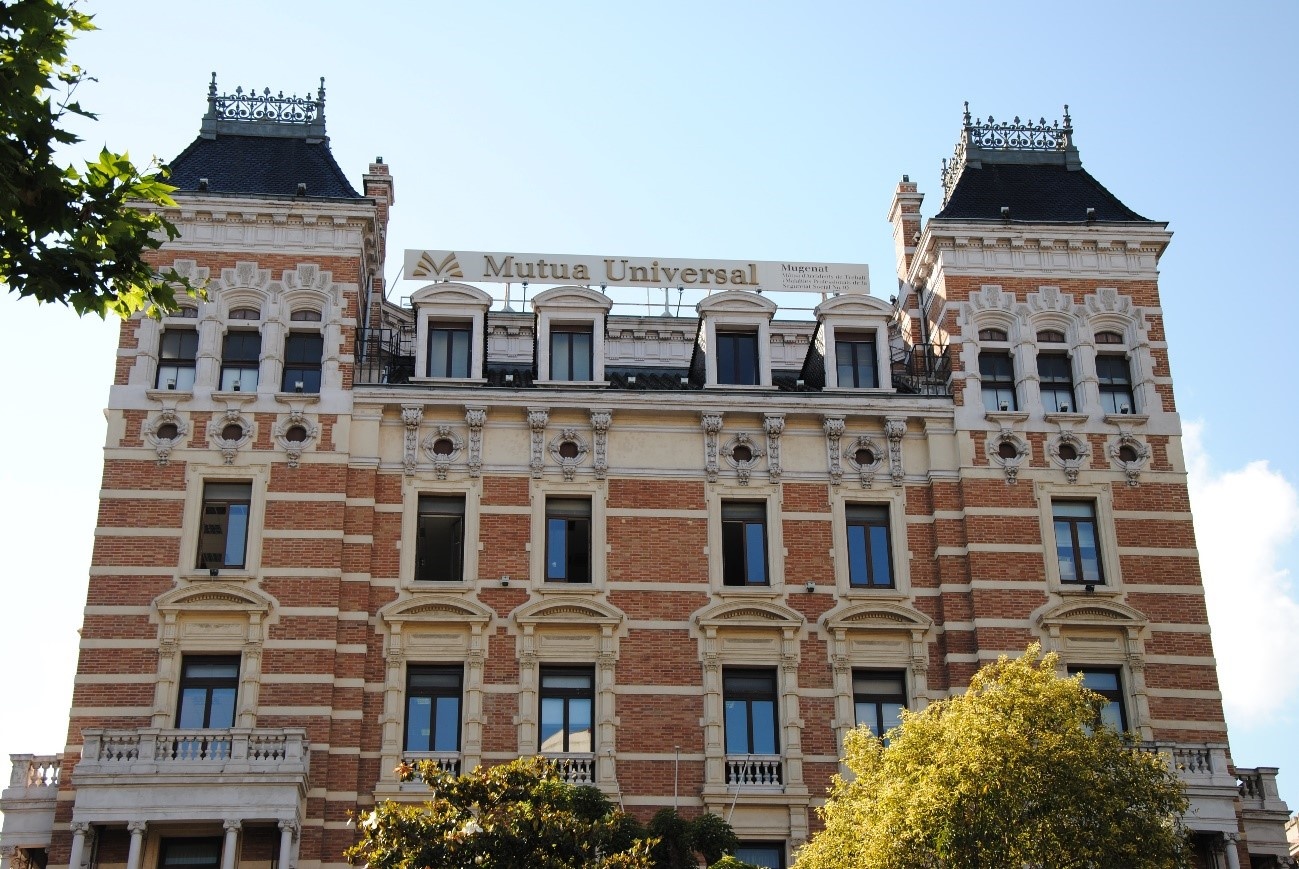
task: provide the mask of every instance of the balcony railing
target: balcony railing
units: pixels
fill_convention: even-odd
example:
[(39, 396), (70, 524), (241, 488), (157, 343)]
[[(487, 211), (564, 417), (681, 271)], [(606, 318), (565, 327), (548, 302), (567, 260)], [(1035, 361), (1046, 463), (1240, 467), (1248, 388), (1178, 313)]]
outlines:
[(782, 760), (779, 755), (727, 755), (726, 760), (726, 778), (727, 786), (745, 790), (777, 790), (784, 786)]
[(566, 783), (574, 785), (594, 786), (596, 781), (595, 774), (595, 755), (591, 753), (577, 753), (549, 754), (544, 755), (558, 770)]
[(355, 378), (357, 383), (374, 385), (407, 383), (414, 374), (415, 356), (414, 346), (415, 336), (415, 326), (410, 325), (395, 329), (358, 329), (356, 343), (356, 371)]
[(82, 758), (77, 767), (77, 774), (95, 774), (138, 773), (191, 770), (197, 772), (305, 772), (307, 761), (305, 731), (298, 729), (242, 729), (184, 730), (147, 728), (136, 730), (113, 730), (87, 729), (84, 733)]
[(53, 755), (11, 754), (11, 775), (10, 788), (44, 788), (57, 789), (60, 781), (61, 765), (61, 756)]
[(922, 395), (950, 395), (951, 363), (948, 348), (922, 344), (891, 348), (891, 367), (892, 385), (900, 392)]
[(461, 775), (461, 756), (459, 752), (413, 752), (405, 752), (402, 756), (402, 763), (409, 766), (413, 766), (425, 761), (432, 761), (439, 769), (452, 775)]

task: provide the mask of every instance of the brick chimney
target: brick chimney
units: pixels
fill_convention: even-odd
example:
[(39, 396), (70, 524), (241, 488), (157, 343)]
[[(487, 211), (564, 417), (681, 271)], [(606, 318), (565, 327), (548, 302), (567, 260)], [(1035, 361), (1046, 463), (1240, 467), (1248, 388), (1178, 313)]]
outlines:
[(909, 181), (909, 176), (904, 175), (898, 184), (890, 206), (888, 218), (893, 227), (897, 274), (900, 281), (906, 280), (921, 230), (921, 221), (920, 208), (924, 195), (919, 193), (917, 183)]

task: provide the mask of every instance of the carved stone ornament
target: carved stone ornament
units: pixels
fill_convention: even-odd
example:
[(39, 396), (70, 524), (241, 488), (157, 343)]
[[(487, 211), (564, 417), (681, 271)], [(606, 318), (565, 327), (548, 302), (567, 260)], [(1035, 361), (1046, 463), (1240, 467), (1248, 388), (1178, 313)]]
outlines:
[(466, 407), (465, 419), (469, 429), (469, 452), (467, 464), (470, 477), (476, 478), (481, 476), (482, 465), (483, 434), (487, 413), (486, 408), (480, 407)]
[(765, 452), (757, 445), (747, 433), (741, 432), (736, 435), (721, 448), (721, 453), (732, 467), (736, 470), (740, 485), (745, 486), (749, 484), (751, 474)]
[(188, 426), (173, 408), (165, 408), (154, 418), (145, 422), (143, 433), (143, 438), (155, 451), (158, 457), (158, 465), (163, 466), (168, 464), (172, 450), (178, 446), (189, 434)]
[(278, 446), (287, 453), (289, 468), (297, 468), (304, 450), (315, 442), (319, 435), (319, 428), (313, 423), (299, 410), (293, 410), (276, 424), (272, 434)]
[(991, 463), (1002, 468), (1009, 486), (1016, 484), (1019, 471), (1032, 450), (1025, 439), (1009, 429), (1002, 429), (1001, 431), (988, 437), (986, 441), (987, 454)]
[(840, 417), (823, 417), (823, 429), (826, 438), (828, 469), (832, 485), (837, 486), (841, 484), (843, 473), (842, 464), (841, 439), (845, 429), (845, 420)]
[(585, 460), (590, 451), (587, 441), (573, 428), (563, 428), (558, 436), (551, 440), (548, 446), (551, 457), (560, 467), (565, 480), (570, 481), (574, 479), (576, 470)]
[(1139, 485), (1139, 477), (1150, 457), (1150, 451), (1148, 446), (1140, 440), (1129, 434), (1122, 434), (1109, 444), (1109, 454), (1114, 463), (1125, 473), (1128, 486), (1135, 487)]
[(612, 419), (612, 412), (607, 409), (591, 410), (590, 418), (593, 434), (593, 468), (596, 478), (602, 480), (606, 478), (608, 469), (607, 438)]
[(722, 413), (702, 413), (701, 418), (701, 426), (705, 433), (705, 471), (708, 482), (717, 482), (719, 469), (719, 434), (722, 428)]
[(907, 424), (904, 418), (891, 417), (886, 419), (886, 434), (889, 444), (890, 477), (894, 486), (902, 486), (905, 478), (905, 472), (903, 467), (901, 443), (907, 429)]
[(405, 428), (403, 468), (405, 474), (410, 475), (414, 473), (417, 466), (418, 458), (417, 448), (418, 444), (418, 433), (423, 414), (423, 405), (402, 405), (402, 421)]
[(780, 439), (785, 423), (784, 415), (765, 415), (763, 424), (767, 439), (768, 470), (769, 478), (773, 483), (779, 482), (782, 473), (781, 462)]
[(531, 431), (530, 458), (529, 463), (532, 479), (542, 479), (544, 466), (544, 452), (545, 444), (544, 439), (545, 429), (548, 422), (548, 410), (543, 408), (528, 408), (528, 423)]
[(860, 435), (850, 443), (846, 458), (848, 465), (857, 472), (862, 488), (870, 488), (873, 484), (875, 477), (883, 463), (884, 452), (872, 437), (865, 435)]
[(451, 465), (459, 459), (464, 446), (464, 441), (450, 425), (442, 424), (435, 427), (432, 433), (423, 440), (422, 447), (425, 454), (433, 464), (437, 478), (444, 480)]
[(1090, 454), (1085, 440), (1072, 432), (1066, 431), (1046, 443), (1046, 451), (1049, 457), (1055, 464), (1063, 469), (1068, 483), (1072, 484), (1076, 483), (1080, 470), (1086, 462)]
[(253, 423), (236, 408), (229, 408), (225, 413), (214, 419), (210, 427), (211, 439), (220, 451), (226, 465), (232, 464), (238, 450), (250, 443), (253, 437)]

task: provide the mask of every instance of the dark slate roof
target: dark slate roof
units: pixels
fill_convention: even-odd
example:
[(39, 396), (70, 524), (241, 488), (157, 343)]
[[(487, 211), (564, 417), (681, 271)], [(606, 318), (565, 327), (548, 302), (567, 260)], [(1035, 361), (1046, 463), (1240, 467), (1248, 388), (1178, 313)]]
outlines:
[(329, 150), (327, 140), (279, 136), (253, 136), (221, 134), (214, 137), (200, 136), (171, 162), (169, 183), (183, 191), (198, 192), (200, 178), (208, 179), (207, 192), (258, 195), (297, 196), (299, 183), (306, 183), (305, 195), (312, 198), (363, 199), (350, 184)]
[(1002, 207), (1009, 207), (1009, 222), (1087, 223), (1087, 208), (1095, 209), (1093, 220), (1101, 222), (1152, 222), (1127, 207), (1085, 170), (1058, 165), (994, 163), (985, 158), (980, 168), (965, 166), (946, 204), (934, 219), (1003, 221)]

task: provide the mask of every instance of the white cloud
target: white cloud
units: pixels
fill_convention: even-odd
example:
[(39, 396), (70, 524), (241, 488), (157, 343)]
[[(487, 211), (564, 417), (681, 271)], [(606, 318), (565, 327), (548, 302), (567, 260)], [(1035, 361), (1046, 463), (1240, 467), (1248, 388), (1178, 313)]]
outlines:
[(1220, 471), (1213, 467), (1201, 440), (1203, 422), (1186, 423), (1184, 445), (1206, 596), (1225, 710), (1232, 725), (1247, 728), (1269, 724), (1299, 692), (1291, 659), (1294, 626), (1299, 625), (1299, 597), (1287, 569), (1279, 564), (1299, 531), (1299, 495), (1293, 485), (1264, 461), (1253, 461), (1236, 470)]

